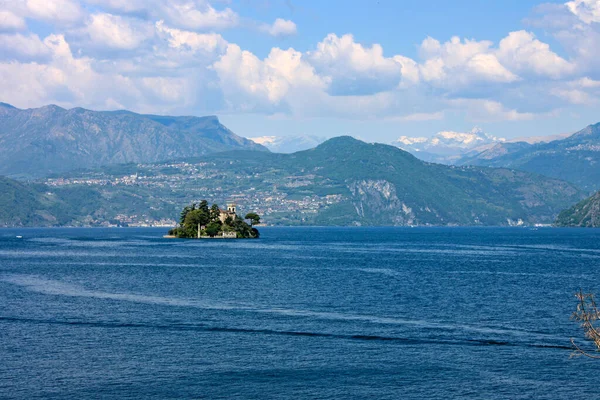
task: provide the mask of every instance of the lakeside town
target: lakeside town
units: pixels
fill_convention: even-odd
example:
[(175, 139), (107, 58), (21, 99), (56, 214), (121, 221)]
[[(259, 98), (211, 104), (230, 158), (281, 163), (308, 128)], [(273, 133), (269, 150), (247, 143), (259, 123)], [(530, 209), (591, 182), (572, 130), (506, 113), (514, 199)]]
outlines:
[[(313, 174), (298, 175), (272, 174), (267, 177), (262, 173), (249, 170), (244, 174), (235, 168), (222, 169), (212, 162), (201, 162), (197, 163), (177, 161), (153, 164), (142, 163), (123, 166), (123, 171), (86, 171), (79, 173), (72, 173), (68, 176), (46, 178), (41, 182), (52, 188), (62, 188), (93, 187), (112, 196), (122, 190), (143, 196), (146, 191), (160, 197), (162, 205), (150, 203), (148, 213), (137, 210), (133, 213), (120, 212), (107, 218), (86, 221), (92, 226), (116, 227), (120, 226), (141, 227), (173, 227), (177, 222), (173, 219), (174, 211), (184, 203), (190, 203), (203, 198), (210, 198), (217, 202), (235, 201), (241, 210), (255, 210), (263, 217), (263, 225), (291, 225), (300, 224), (308, 221), (325, 208), (343, 201), (346, 197), (341, 194), (325, 194), (321, 195), (302, 189), (309, 188), (317, 182), (317, 177)], [(135, 170), (132, 174), (127, 168)]]

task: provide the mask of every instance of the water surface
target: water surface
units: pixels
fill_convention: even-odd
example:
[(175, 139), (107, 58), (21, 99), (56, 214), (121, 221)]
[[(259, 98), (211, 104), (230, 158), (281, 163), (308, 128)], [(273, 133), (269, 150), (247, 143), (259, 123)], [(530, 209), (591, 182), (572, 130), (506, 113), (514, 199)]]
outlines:
[(72, 399), (91, 398), (236, 398), (397, 398), (568, 399), (597, 397), (600, 361), (571, 357), (569, 338), (583, 335), (569, 318), (577, 302), (573, 295), (580, 287), (600, 293), (600, 231), (568, 229), (447, 228), (262, 228), (260, 240), (194, 241), (163, 239), (161, 229), (0, 229), (0, 398), (17, 399), (48, 398)]

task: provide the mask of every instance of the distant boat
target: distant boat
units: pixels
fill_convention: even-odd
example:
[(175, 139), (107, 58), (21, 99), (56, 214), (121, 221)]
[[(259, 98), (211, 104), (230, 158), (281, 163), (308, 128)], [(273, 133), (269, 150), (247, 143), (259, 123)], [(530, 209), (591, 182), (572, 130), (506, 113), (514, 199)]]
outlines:
[(16, 237), (16, 238), (21, 239), (24, 237), (20, 235), (19, 235), (17, 236)]

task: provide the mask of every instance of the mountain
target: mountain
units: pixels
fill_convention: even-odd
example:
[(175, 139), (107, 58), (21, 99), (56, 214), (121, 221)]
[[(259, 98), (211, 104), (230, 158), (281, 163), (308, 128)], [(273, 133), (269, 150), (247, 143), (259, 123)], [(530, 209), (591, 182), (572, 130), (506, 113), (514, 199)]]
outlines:
[(443, 131), (430, 138), (401, 136), (391, 144), (409, 152), (424, 161), (448, 164), (452, 164), (458, 160), (466, 154), (482, 151), (492, 146), (497, 143), (504, 142), (505, 139), (495, 137), (486, 133), (479, 128), (475, 127), (469, 132), (464, 133), (449, 131)]
[(91, 168), (109, 164), (133, 162), (154, 162), (236, 149), (257, 150), (266, 150), (263, 146), (236, 135), (220, 123), (217, 117), (176, 117), (138, 114), (127, 111), (99, 112), (78, 108), (67, 110), (54, 105), (22, 110), (1, 102), (0, 107), (0, 175), (19, 177), (38, 177), (80, 168)]
[(571, 182), (588, 191), (600, 190), (600, 123), (586, 127), (586, 128), (566, 138), (545, 143), (530, 144), (525, 142), (511, 143), (502, 143), (473, 155), (464, 157), (456, 164), (512, 168), (544, 175)]
[(70, 224), (102, 224), (113, 220), (140, 224), (163, 218), (176, 218), (181, 207), (204, 197), (219, 204), (234, 200), (242, 212), (256, 211), (265, 223), (277, 225), (508, 225), (552, 223), (560, 211), (585, 197), (573, 184), (530, 173), (505, 169), (449, 166), (427, 163), (396, 147), (380, 144), (368, 144), (349, 137), (338, 137), (327, 141), (313, 149), (289, 154), (249, 151), (222, 152), (174, 162), (116, 165), (89, 171), (76, 171), (40, 181), (50, 193), (56, 193), (64, 199), (64, 190), (85, 190), (97, 205), (85, 218), (80, 217)]
[(87, 184), (64, 186), (53, 186), (37, 183), (24, 183), (0, 176), (0, 227), (41, 226), (83, 226), (112, 224), (117, 225), (124, 225), (117, 218), (121, 215), (128, 215), (139, 214), (143, 221), (147, 220), (160, 221), (163, 214), (167, 214), (172, 218), (175, 212), (175, 208), (171, 209), (171, 204), (165, 200), (155, 197), (156, 192), (143, 187), (121, 187), (116, 190), (107, 190), (101, 187)]
[(556, 226), (565, 227), (600, 227), (600, 192), (597, 192), (596, 194), (578, 203), (572, 207), (560, 213), (555, 223)]
[(249, 140), (266, 147), (271, 151), (277, 153), (291, 153), (308, 149), (313, 148), (325, 141), (326, 139), (321, 137), (309, 135), (298, 135), (294, 136), (265, 136), (249, 138)]

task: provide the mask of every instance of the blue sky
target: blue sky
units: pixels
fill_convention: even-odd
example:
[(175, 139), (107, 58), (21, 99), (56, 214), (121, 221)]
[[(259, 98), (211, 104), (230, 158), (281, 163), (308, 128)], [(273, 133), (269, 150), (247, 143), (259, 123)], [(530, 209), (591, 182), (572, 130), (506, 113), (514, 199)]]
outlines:
[(320, 1), (306, 0), (0, 0), (0, 100), (25, 109), (49, 104), (105, 110), (125, 108), (138, 112), (180, 115), (216, 115), (235, 132), (245, 137), (307, 134), (326, 137), (348, 134), (370, 141), (390, 142), (401, 136), (431, 136), (440, 131), (467, 132), (477, 125), (492, 135), (509, 138), (573, 132), (600, 120), (597, 111), (600, 94), (600, 60), (595, 56), (600, 49), (600, 0), (578, 0), (543, 2), (527, 0), (482, 1), (468, 0), (415, 2), (387, 0)]

